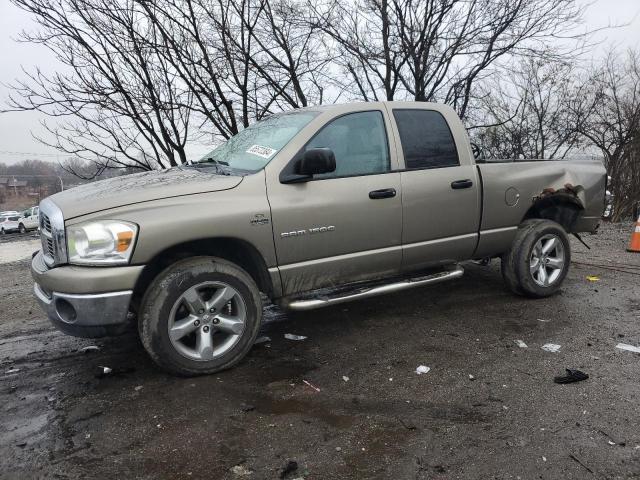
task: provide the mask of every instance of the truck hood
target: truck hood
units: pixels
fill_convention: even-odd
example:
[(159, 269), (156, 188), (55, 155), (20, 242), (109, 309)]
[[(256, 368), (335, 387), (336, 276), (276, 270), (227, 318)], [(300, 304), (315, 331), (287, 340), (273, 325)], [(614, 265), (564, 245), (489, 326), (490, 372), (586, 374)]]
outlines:
[(88, 214), (117, 207), (148, 201), (179, 196), (232, 189), (242, 181), (242, 176), (223, 175), (217, 174), (214, 168), (194, 168), (177, 167), (162, 171), (151, 171), (117, 177), (83, 185), (53, 195), (50, 199), (62, 209), (65, 220)]

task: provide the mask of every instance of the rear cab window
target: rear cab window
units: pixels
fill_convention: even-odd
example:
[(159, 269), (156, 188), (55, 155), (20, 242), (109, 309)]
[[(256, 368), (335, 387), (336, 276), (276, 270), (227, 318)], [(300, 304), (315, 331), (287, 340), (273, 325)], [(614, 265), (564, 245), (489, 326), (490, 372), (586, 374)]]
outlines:
[(409, 109), (393, 109), (393, 114), (400, 137), (406, 169), (411, 170), (439, 168), (451, 167), (460, 165), (454, 138), (448, 124), (441, 113), (431, 110)]

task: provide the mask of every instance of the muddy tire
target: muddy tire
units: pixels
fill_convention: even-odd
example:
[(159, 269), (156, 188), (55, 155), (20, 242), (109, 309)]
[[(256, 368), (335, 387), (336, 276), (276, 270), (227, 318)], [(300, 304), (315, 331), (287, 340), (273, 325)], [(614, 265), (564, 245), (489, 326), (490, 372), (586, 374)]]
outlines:
[(262, 316), (262, 304), (258, 287), (248, 273), (233, 263), (214, 257), (193, 257), (176, 263), (159, 274), (148, 288), (141, 303), (141, 313), (139, 323), (139, 331), (142, 343), (153, 360), (162, 368), (171, 373), (186, 376), (210, 374), (230, 368), (239, 362), (250, 350), (259, 332)]
[(571, 259), (570, 243), (567, 234), (562, 226), (553, 221), (536, 219), (527, 221), (520, 225), (511, 249), (502, 258), (501, 268), (504, 281), (508, 288), (514, 293), (534, 298), (542, 298), (547, 297), (557, 292), (561, 286), (568, 272)]
[(20, 223), (19, 226), (19, 231), (22, 235), (23, 234), (27, 232), (26, 226), (25, 228), (24, 224)]

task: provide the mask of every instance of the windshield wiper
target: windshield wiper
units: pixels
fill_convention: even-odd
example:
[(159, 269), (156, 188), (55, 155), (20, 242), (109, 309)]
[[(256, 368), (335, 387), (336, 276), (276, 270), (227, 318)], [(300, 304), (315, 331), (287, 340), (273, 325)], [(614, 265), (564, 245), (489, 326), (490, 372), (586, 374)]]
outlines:
[(216, 167), (216, 173), (218, 173), (229, 176), (231, 175), (231, 172), (223, 167), (228, 167), (229, 163), (224, 161), (218, 160), (210, 157), (191, 164), (191, 166), (195, 168), (208, 167), (212, 165)]

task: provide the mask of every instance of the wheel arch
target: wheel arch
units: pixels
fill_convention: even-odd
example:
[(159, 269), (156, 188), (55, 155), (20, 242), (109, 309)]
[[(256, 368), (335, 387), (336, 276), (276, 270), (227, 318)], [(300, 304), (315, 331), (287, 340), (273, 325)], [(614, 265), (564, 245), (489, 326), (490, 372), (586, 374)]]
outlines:
[(544, 219), (554, 221), (562, 226), (566, 232), (571, 233), (578, 219), (584, 210), (584, 207), (579, 199), (572, 192), (566, 191), (555, 191), (557, 192), (543, 194), (536, 199), (533, 204), (527, 211), (521, 222), (532, 219)]
[(260, 291), (273, 299), (274, 293), (274, 287), (265, 260), (256, 247), (245, 240), (229, 237), (215, 237), (184, 242), (173, 245), (157, 253), (146, 265), (136, 283), (132, 300), (132, 304), (137, 307), (149, 285), (158, 274), (177, 261), (196, 256), (212, 256), (221, 258), (236, 264), (247, 272), (256, 283)]

